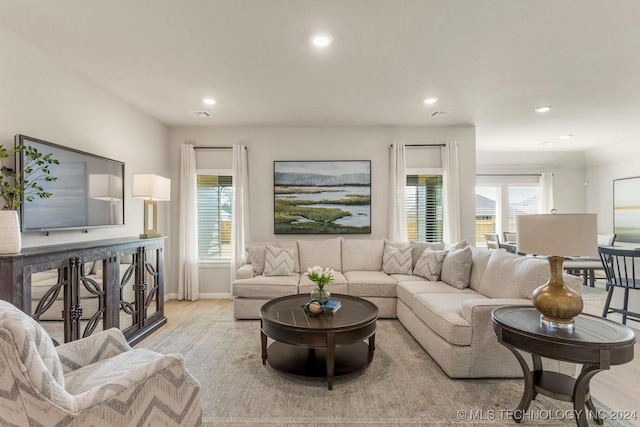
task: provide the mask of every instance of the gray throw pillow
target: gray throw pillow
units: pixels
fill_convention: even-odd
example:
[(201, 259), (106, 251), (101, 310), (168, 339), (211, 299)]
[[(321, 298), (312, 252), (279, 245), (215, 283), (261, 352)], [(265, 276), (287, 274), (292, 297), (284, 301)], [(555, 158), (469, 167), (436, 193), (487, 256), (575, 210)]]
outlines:
[(265, 247), (266, 252), (264, 274), (266, 276), (288, 276), (293, 274), (294, 264), (294, 251), (291, 249), (287, 249), (269, 245)]
[(445, 246), (443, 242), (423, 242), (411, 241), (410, 243), (413, 248), (412, 257), (412, 264), (415, 269), (415, 267), (417, 262), (426, 248), (430, 248), (433, 250), (442, 250)]
[(412, 270), (412, 249), (411, 245), (407, 244), (403, 248), (398, 248), (387, 245), (384, 247), (383, 260), (383, 272), (387, 274), (411, 274)]
[(262, 275), (265, 267), (266, 247), (262, 245), (259, 246), (250, 246), (246, 247), (247, 257), (247, 262), (252, 264), (253, 269), (256, 275)]
[(444, 245), (444, 249), (448, 251), (452, 251), (464, 248), (468, 246), (469, 246), (468, 242), (466, 239), (459, 242), (451, 244), (446, 244)]
[(438, 281), (440, 278), (443, 262), (447, 254), (447, 251), (441, 250), (433, 250), (430, 248), (426, 248), (416, 264), (412, 274), (423, 277), (431, 281)]
[(470, 283), (470, 278), (472, 262), (472, 252), (470, 247), (466, 245), (466, 247), (448, 252), (443, 262), (441, 276), (441, 280), (446, 283), (459, 289), (464, 289), (468, 287)]

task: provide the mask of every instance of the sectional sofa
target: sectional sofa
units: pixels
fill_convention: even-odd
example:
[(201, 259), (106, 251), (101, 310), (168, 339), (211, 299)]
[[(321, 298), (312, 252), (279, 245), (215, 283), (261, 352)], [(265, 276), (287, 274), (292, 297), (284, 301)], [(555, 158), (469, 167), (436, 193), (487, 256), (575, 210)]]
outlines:
[[(548, 263), (544, 260), (516, 255), (502, 250), (491, 250), (472, 247), (465, 241), (450, 245), (442, 243), (394, 242), (383, 239), (344, 239), (340, 237), (320, 240), (308, 239), (253, 243), (247, 247), (247, 263), (238, 269), (232, 288), (234, 299), (234, 315), (236, 319), (258, 319), (260, 306), (274, 298), (291, 294), (308, 293), (316, 286), (306, 276), (305, 271), (316, 264), (335, 270), (334, 281), (325, 287), (331, 292), (359, 296), (378, 305), (380, 318), (397, 318), (451, 378), (510, 377), (522, 376), (521, 368), (511, 353), (496, 341), (489, 315), (494, 308), (505, 305), (531, 305), (532, 290), (546, 282), (549, 276)], [(582, 281), (574, 276), (565, 275), (565, 283), (580, 293)]]

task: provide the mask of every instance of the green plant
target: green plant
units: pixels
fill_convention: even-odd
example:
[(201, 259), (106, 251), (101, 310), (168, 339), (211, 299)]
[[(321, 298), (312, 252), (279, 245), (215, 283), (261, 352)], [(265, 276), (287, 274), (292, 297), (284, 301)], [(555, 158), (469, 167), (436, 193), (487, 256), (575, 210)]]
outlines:
[[(52, 195), (44, 189), (40, 184), (42, 181), (49, 182), (57, 180), (57, 177), (51, 176), (49, 167), (53, 164), (59, 164), (59, 161), (53, 158), (51, 154), (45, 154), (41, 153), (34, 147), (27, 145), (17, 145), (9, 150), (0, 144), (0, 161), (1, 165), (0, 182), (0, 196), (2, 205), (1, 210), (17, 210), (20, 206), (23, 197), (25, 201), (33, 201), (36, 197), (43, 198), (48, 198)], [(23, 162), (21, 166), (23, 172), (21, 175), (15, 168), (10, 168), (5, 165), (5, 161), (9, 158), (12, 152), (16, 157), (21, 150), (23, 153)]]

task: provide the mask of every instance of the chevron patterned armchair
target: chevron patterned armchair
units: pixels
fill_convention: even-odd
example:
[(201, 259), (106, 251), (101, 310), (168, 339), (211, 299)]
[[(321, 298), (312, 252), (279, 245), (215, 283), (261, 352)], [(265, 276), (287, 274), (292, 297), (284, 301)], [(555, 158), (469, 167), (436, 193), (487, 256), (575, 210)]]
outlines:
[(111, 329), (74, 342), (55, 347), (45, 330), (33, 319), (9, 303), (0, 300), (0, 425), (29, 426), (40, 425), (89, 426), (195, 426), (201, 424), (202, 414), (199, 384), (185, 368), (182, 356), (178, 354), (163, 355), (146, 349), (131, 349), (119, 329)]

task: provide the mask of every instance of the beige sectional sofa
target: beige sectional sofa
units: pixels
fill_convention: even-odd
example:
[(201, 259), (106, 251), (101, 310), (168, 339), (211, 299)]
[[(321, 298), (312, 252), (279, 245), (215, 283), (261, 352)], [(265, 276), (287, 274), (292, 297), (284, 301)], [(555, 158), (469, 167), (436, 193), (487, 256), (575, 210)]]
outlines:
[[(234, 314), (237, 319), (258, 319), (260, 306), (272, 298), (299, 293), (310, 293), (315, 285), (305, 276), (307, 268), (317, 265), (335, 270), (335, 281), (326, 287), (330, 292), (359, 296), (378, 305), (380, 318), (397, 318), (451, 378), (497, 377), (522, 377), (521, 368), (511, 353), (497, 342), (493, 332), (490, 314), (494, 308), (505, 305), (531, 305), (532, 290), (546, 282), (549, 276), (548, 263), (544, 260), (519, 256), (502, 250), (490, 250), (471, 247), (462, 242), (452, 245), (440, 243), (411, 243), (411, 249), (407, 248), (408, 242), (392, 242), (381, 239), (349, 239), (336, 238), (319, 240), (287, 240), (249, 245), (247, 263), (237, 271), (237, 279), (233, 282)], [(266, 259), (266, 245), (286, 258), (292, 256), (289, 275), (268, 275), (275, 270)], [(574, 276), (565, 275), (565, 283), (574, 289), (581, 291), (582, 281)], [(412, 255), (407, 260), (407, 251)]]

